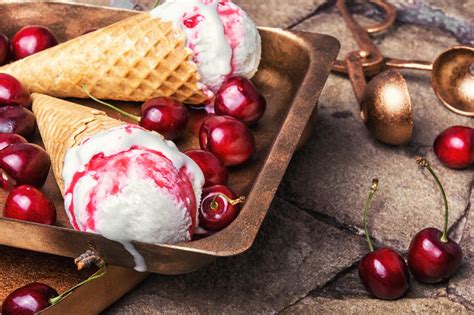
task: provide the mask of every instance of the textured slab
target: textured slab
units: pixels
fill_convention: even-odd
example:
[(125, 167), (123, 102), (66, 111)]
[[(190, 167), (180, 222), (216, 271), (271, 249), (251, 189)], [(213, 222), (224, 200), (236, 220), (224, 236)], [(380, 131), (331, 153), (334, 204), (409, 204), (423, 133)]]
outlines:
[[(454, 223), (462, 217), (467, 207), (472, 171), (452, 171), (439, 165), (431, 151), (431, 144), (438, 133), (449, 126), (457, 124), (472, 125), (472, 119), (456, 115), (441, 106), (431, 89), (429, 76), (420, 73), (406, 75), (414, 109), (414, 139), (408, 147), (390, 147), (377, 142), (369, 134), (358, 118), (358, 106), (349, 81), (344, 77), (331, 74), (320, 100), (320, 110), (313, 135), (306, 147), (295, 155), (280, 190), (280, 195), (302, 208), (330, 217), (335, 223), (361, 230), (361, 211), (372, 177), (380, 177), (380, 189), (373, 205), (371, 216), (372, 235), (378, 240), (405, 252), (413, 235), (423, 227), (432, 226), (441, 227), (443, 220), (443, 204), (439, 191), (426, 172), (421, 172), (414, 162), (415, 155), (426, 154), (438, 171), (447, 190), (451, 209), (450, 224)], [(398, 27), (395, 34), (381, 39), (381, 47), (386, 52), (390, 49), (391, 55), (401, 57), (407, 52), (405, 39), (409, 37), (414, 46), (409, 58), (433, 58), (435, 51), (454, 44), (454, 40), (443, 32), (408, 25)], [(355, 47), (346, 41), (345, 26), (333, 23), (338, 14), (319, 14), (297, 28), (312, 31), (331, 30), (331, 34), (342, 39), (342, 49), (346, 52)]]
[(317, 220), (280, 199), (276, 198), (254, 247), (247, 253), (237, 257), (218, 260), (215, 264), (203, 270), (187, 275), (171, 277), (153, 276), (139, 289), (110, 309), (110, 314), (114, 313), (124, 314), (133, 312), (139, 304), (140, 312), (181, 313), (256, 313), (277, 311), (305, 296), (312, 289), (321, 287), (338, 273), (360, 258), (365, 249), (365, 244), (362, 238), (340, 231)]
[(321, 314), (387, 314), (391, 313), (400, 314), (469, 314), (469, 311), (462, 305), (451, 301), (445, 298), (429, 299), (403, 299), (395, 301), (386, 301), (371, 299), (357, 299), (337, 300), (321, 298), (306, 298), (297, 304), (287, 309), (283, 314), (308, 314), (312, 313), (316, 310)]
[[(466, 223), (465, 228), (461, 243), (464, 254), (464, 264), (459, 273), (449, 282), (448, 293), (452, 298), (460, 301), (472, 311), (474, 312), (474, 213), (472, 210), (474, 203), (474, 192), (471, 196), (471, 208), (463, 223)], [(473, 183), (473, 190), (474, 188), (474, 181)]]
[(286, 28), (297, 23), (314, 12), (327, 1), (323, 0), (294, 0), (290, 1), (270, 0), (261, 1), (249, 0), (235, 0), (234, 2), (240, 5), (245, 10), (246, 10), (258, 25), (267, 26)]

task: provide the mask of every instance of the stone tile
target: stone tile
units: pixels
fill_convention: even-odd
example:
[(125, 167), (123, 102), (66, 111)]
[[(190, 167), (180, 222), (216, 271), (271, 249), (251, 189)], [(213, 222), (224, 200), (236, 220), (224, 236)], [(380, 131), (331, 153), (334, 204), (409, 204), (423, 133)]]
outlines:
[[(405, 251), (413, 235), (422, 228), (429, 226), (441, 227), (443, 220), (443, 204), (439, 191), (427, 173), (419, 170), (414, 161), (415, 155), (426, 154), (441, 177), (447, 191), (451, 208), (450, 223), (454, 223), (462, 217), (467, 206), (469, 193), (469, 183), (472, 179), (472, 171), (453, 171), (439, 165), (430, 147), (437, 134), (447, 127), (457, 124), (469, 125), (473, 123), (471, 119), (454, 114), (441, 106), (431, 89), (429, 77), (424, 74), (409, 73), (405, 76), (408, 83), (414, 109), (414, 136), (410, 145), (403, 147), (386, 146), (374, 140), (369, 134), (358, 118), (358, 106), (348, 79), (337, 75), (331, 75), (321, 96), (318, 117), (312, 137), (306, 146), (295, 155), (278, 194), (300, 207), (331, 218), (338, 223), (361, 230), (361, 211), (373, 176), (381, 179), (379, 191), (374, 201), (371, 213), (372, 234), (377, 240)], [(388, 36), (381, 40), (381, 46), (385, 49), (389, 47), (385, 40), (395, 47), (392, 51), (393, 56), (402, 56), (404, 47), (400, 42), (407, 37), (419, 41), (415, 50), (421, 53), (430, 51), (431, 44), (440, 49), (444, 46), (450, 46), (454, 41), (448, 37), (440, 37), (438, 31), (432, 31), (414, 26), (404, 26), (397, 29), (398, 36), (392, 37)], [(334, 22), (335, 15), (321, 14), (302, 24), (299, 28), (312, 31), (331, 30), (333, 35), (345, 37), (343, 27)], [(346, 51), (352, 47), (346, 42)], [(399, 44), (395, 45), (398, 37)], [(413, 53), (412, 58), (418, 57)]]
[(474, 14), (474, 2), (469, 0), (448, 1), (444, 0), (392, 0), (391, 3), (397, 7), (398, 11), (398, 20), (405, 22), (432, 26), (444, 29), (450, 32), (458, 38), (461, 42), (469, 44), (474, 44), (474, 25), (472, 17)]
[(471, 309), (471, 311), (474, 311), (474, 215), (472, 211), (472, 206), (474, 203), (474, 192), (471, 198), (471, 209), (468, 216), (466, 218), (466, 223), (461, 243), (464, 255), (464, 263), (458, 273), (451, 280), (449, 284), (448, 291), (449, 295), (455, 299), (458, 299)]
[(320, 314), (388, 314), (392, 313), (399, 314), (469, 314), (469, 311), (462, 305), (444, 298), (430, 299), (404, 299), (393, 301), (385, 301), (373, 299), (354, 299), (338, 300), (322, 298), (306, 298), (295, 305), (285, 310), (282, 314), (312, 314), (317, 311)]
[(305, 296), (311, 289), (320, 288), (342, 270), (347, 268), (360, 258), (365, 248), (364, 239), (324, 224), (280, 199), (276, 199), (255, 244), (247, 253), (233, 258), (220, 259), (214, 264), (204, 269), (187, 275), (175, 276), (166, 276), (154, 275), (143, 285), (111, 308), (108, 314), (117, 313), (121, 314), (132, 313), (140, 305), (140, 313), (261, 313), (277, 311)]
[(234, 2), (240, 5), (245, 10), (246, 10), (258, 25), (263, 26), (277, 27), (286, 28), (297, 23), (315, 11), (319, 7), (327, 1), (323, 0), (294, 0), (290, 1), (268, 0), (263, 1), (245, 0), (235, 0)]

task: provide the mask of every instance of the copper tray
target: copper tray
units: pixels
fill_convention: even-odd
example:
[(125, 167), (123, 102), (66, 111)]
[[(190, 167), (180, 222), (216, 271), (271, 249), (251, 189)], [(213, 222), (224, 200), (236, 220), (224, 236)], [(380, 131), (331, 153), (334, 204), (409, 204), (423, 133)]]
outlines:
[[(254, 129), (257, 145), (257, 152), (253, 161), (242, 167), (232, 169), (229, 185), (238, 193), (247, 196), (247, 200), (238, 218), (227, 229), (207, 238), (175, 245), (158, 245), (135, 243), (135, 247), (144, 257), (149, 271), (166, 274), (180, 274), (195, 270), (209, 263), (217, 257), (237, 255), (251, 247), (298, 142), (314, 109), (339, 49), (339, 42), (330, 36), (298, 32), (294, 33), (278, 29), (261, 28), (263, 51), (262, 63), (254, 82), (267, 99), (268, 109), (259, 125)], [(89, 242), (93, 243), (105, 260), (110, 264), (134, 268), (133, 259), (120, 244), (106, 239), (99, 235), (73, 231), (65, 215), (61, 196), (51, 174), (43, 190), (53, 198), (58, 208), (58, 225), (54, 227), (0, 218), (0, 244), (37, 251), (71, 257), (76, 257), (89, 248)], [(18, 3), (0, 4), (0, 30), (10, 36), (21, 27), (28, 24), (37, 24), (50, 27), (61, 41), (77, 36), (91, 28), (102, 27), (137, 13), (132, 11), (82, 5), (52, 3)], [(196, 137), (191, 134), (185, 140), (177, 143), (181, 150), (199, 146)], [(121, 103), (128, 110), (138, 112), (139, 105)], [(2, 204), (6, 194), (2, 192), (0, 198)], [(91, 105), (87, 100), (79, 102)]]

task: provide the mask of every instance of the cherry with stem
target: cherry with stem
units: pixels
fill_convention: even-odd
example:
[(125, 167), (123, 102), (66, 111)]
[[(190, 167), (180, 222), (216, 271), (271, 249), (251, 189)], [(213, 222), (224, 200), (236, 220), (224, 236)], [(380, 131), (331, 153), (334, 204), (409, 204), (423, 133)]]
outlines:
[(448, 237), (448, 222), (449, 208), (446, 193), (440, 180), (428, 161), (422, 157), (417, 157), (417, 163), (428, 170), (434, 179), (441, 192), (445, 207), (443, 232), (435, 228), (427, 228), (417, 233), (411, 241), (408, 253), (408, 265), (412, 273), (417, 280), (426, 283), (437, 283), (448, 279), (457, 271), (461, 264), (463, 255), (461, 247), (454, 241)]
[(393, 300), (402, 297), (407, 291), (409, 287), (409, 274), (407, 265), (401, 256), (393, 249), (385, 247), (375, 250), (372, 243), (368, 227), (368, 213), (370, 206), (372, 200), (378, 187), (378, 179), (373, 179), (368, 197), (365, 204), (364, 209), (363, 216), (365, 235), (370, 252), (361, 259), (358, 270), (360, 280), (368, 292), (379, 299)]
[(141, 117), (127, 112), (111, 104), (98, 99), (91, 95), (85, 85), (82, 90), (92, 99), (98, 103), (103, 105), (119, 113), (135, 122), (145, 129), (157, 132), (164, 136), (168, 140), (174, 140), (180, 137), (186, 129), (189, 117), (188, 109), (181, 103), (169, 97), (158, 97), (147, 100), (141, 107)]

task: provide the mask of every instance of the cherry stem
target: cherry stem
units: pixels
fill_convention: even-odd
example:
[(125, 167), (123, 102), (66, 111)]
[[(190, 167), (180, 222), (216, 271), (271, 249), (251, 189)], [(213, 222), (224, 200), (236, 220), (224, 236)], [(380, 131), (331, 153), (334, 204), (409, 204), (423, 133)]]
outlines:
[(445, 219), (444, 224), (443, 233), (441, 237), (441, 241), (446, 242), (448, 242), (447, 229), (448, 231), (448, 215), (449, 213), (448, 202), (446, 194), (442, 184), (439, 179), (439, 178), (432, 168), (430, 164), (425, 157), (418, 157), (416, 158), (417, 164), (418, 164), (426, 168), (434, 178), (437, 184), (441, 191), (443, 197), (445, 208)]
[(153, 9), (160, 5), (162, 1), (160, 0), (155, 0), (153, 5), (152, 8)]
[(223, 198), (233, 206), (234, 206), (240, 203), (244, 203), (246, 199), (244, 196), (240, 196), (239, 198), (235, 199), (231, 199), (226, 195), (222, 193), (216, 193), (213, 198), (212, 203), (211, 201), (210, 208), (213, 210), (217, 210), (218, 206), (217, 199), (218, 197), (222, 197)]
[(85, 85), (83, 88), (84, 91), (88, 96), (90, 98), (98, 103), (99, 103), (123, 115), (137, 122), (137, 123), (140, 122), (141, 118), (140, 117), (129, 113), (111, 104), (98, 99), (91, 95)]
[(379, 179), (374, 178), (371, 185), (369, 194), (364, 207), (364, 212), (363, 217), (365, 234), (369, 249), (372, 253), (374, 250), (373, 245), (370, 236), (368, 226), (368, 211), (370, 207), (371, 202), (376, 191), (377, 191)]
[(76, 285), (57, 296), (49, 300), (50, 305), (55, 305), (71, 294), (73, 291), (82, 286), (96, 279), (100, 278), (106, 274), (107, 270), (107, 266), (105, 264), (101, 273), (98, 273), (91, 276), (85, 280)]

